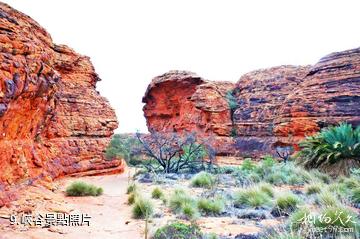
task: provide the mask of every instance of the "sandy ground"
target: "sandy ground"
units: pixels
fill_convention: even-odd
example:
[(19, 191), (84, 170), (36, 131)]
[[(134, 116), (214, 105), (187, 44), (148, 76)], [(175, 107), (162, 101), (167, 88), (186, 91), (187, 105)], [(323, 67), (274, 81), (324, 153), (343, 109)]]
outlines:
[[(4, 209), (0, 210), (0, 216), (3, 216), (0, 220), (0, 239), (15, 239), (19, 238), (30, 239), (91, 239), (114, 238), (118, 239), (123, 238), (132, 239), (143, 238), (144, 224), (142, 221), (136, 221), (131, 218), (131, 207), (125, 205), (127, 201), (126, 191), (128, 184), (128, 177), (129, 173), (127, 169), (125, 173), (117, 175), (113, 175), (86, 177), (82, 177), (81, 180), (90, 183), (103, 187), (104, 191), (103, 195), (99, 197), (65, 197), (63, 190), (73, 181), (80, 180), (77, 178), (65, 178), (61, 179), (56, 182), (58, 189), (53, 192), (49, 190), (36, 188), (30, 188), (28, 192), (24, 194), (17, 204), (12, 205), (10, 209)], [(65, 226), (49, 227), (51, 228), (10, 226), (9, 220), (5, 217), (15, 208), (20, 211), (32, 210), (33, 213), (62, 212), (73, 214), (81, 213), (91, 215), (90, 226), (73, 227)], [(28, 209), (32, 204), (34, 205), (34, 209)]]

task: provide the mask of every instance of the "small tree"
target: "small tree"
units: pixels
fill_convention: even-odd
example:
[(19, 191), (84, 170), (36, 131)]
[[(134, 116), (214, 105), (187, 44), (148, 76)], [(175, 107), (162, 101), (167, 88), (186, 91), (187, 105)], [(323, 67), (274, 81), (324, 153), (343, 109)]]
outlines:
[(141, 159), (138, 155), (134, 155), (133, 153), (133, 149), (137, 147), (139, 143), (136, 136), (132, 134), (115, 134), (112, 139), (106, 151), (105, 155), (107, 160), (111, 160), (118, 157), (123, 158), (127, 163), (131, 165), (135, 164), (139, 161), (141, 161)]
[(215, 156), (215, 152), (210, 143), (210, 139), (206, 139), (198, 140), (195, 134), (190, 134), (186, 133), (182, 135), (175, 133), (161, 133), (155, 132), (148, 135), (142, 135), (139, 133), (136, 134), (141, 146), (137, 150), (137, 154), (144, 154), (150, 158), (154, 163), (153, 164), (149, 163), (144, 165), (149, 171), (156, 171), (160, 170), (165, 173), (178, 173), (184, 170), (195, 172), (211, 167)]

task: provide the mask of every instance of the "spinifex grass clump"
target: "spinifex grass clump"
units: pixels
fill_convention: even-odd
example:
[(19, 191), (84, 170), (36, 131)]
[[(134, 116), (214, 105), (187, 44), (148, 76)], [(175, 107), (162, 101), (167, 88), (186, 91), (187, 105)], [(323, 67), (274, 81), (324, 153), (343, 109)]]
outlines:
[(225, 207), (224, 201), (220, 198), (210, 199), (206, 199), (202, 198), (204, 199), (199, 199), (197, 203), (197, 206), (200, 211), (201, 212), (205, 215), (217, 215), (223, 212)]
[(296, 209), (298, 205), (301, 201), (297, 195), (290, 193), (285, 193), (279, 196), (278, 196), (275, 202), (275, 208), (279, 213), (281, 215), (287, 215), (295, 210), (297, 210)]
[(215, 181), (214, 176), (209, 173), (205, 172), (201, 172), (194, 176), (191, 183), (193, 187), (211, 188), (215, 183)]
[(305, 187), (305, 191), (307, 195), (311, 195), (320, 193), (322, 190), (322, 189), (324, 186), (318, 183), (312, 183), (314, 184), (310, 184)]
[(159, 199), (163, 197), (164, 195), (161, 189), (159, 188), (154, 188), (152, 192), (152, 198), (157, 199)]
[(252, 188), (242, 189), (234, 194), (234, 206), (237, 207), (256, 207), (265, 205), (269, 205), (271, 202), (271, 200), (267, 193), (263, 191), (256, 187), (250, 187)]
[(179, 222), (174, 222), (158, 229), (157, 230), (153, 238), (156, 239), (199, 239), (204, 238), (203, 235), (200, 230), (199, 227), (194, 224), (189, 225)]
[(137, 190), (137, 187), (135, 183), (133, 183), (129, 185), (127, 189), (127, 194), (129, 194)]
[(102, 194), (103, 193), (103, 189), (101, 187), (97, 187), (93, 185), (78, 181), (79, 182), (74, 182), (69, 186), (67, 187), (66, 191), (66, 195), (69, 196), (98, 196)]
[(187, 194), (184, 190), (180, 189), (176, 189), (169, 199), (169, 205), (173, 212), (181, 212), (183, 207), (186, 205), (193, 204), (195, 205), (195, 200)]
[(341, 203), (338, 198), (334, 193), (327, 190), (324, 191), (317, 195), (317, 200), (315, 201), (319, 204), (317, 205), (328, 207), (333, 207), (341, 204)]
[(150, 200), (139, 196), (140, 197), (137, 197), (133, 206), (133, 211), (132, 209), (133, 217), (136, 219), (144, 219), (148, 218), (152, 215), (154, 210), (153, 205)]

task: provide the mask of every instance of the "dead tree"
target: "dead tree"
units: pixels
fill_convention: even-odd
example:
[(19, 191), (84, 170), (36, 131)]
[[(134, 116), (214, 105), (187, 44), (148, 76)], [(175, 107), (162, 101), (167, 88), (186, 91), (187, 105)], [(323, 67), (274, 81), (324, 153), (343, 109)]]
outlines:
[(184, 170), (191, 171), (198, 171), (204, 169), (212, 165), (216, 153), (207, 139), (198, 140), (195, 134), (186, 134), (180, 135), (176, 133), (159, 133), (155, 132), (148, 135), (142, 135), (138, 132), (136, 135), (140, 143), (140, 147), (137, 152), (145, 155), (151, 159), (155, 160), (156, 164), (154, 165), (149, 163), (144, 165), (149, 171), (156, 171), (160, 170), (166, 173), (177, 173)]

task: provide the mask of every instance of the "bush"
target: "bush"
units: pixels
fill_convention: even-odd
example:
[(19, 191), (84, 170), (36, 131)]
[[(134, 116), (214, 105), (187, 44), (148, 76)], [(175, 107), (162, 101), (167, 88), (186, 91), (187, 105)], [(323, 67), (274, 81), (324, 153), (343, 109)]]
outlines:
[(67, 187), (66, 191), (66, 195), (69, 196), (99, 196), (103, 193), (103, 189), (101, 187), (97, 187), (93, 185), (82, 182), (78, 181), (80, 182), (74, 182), (69, 186)]
[(314, 169), (310, 171), (310, 174), (314, 177), (312, 178), (320, 180), (320, 182), (327, 184), (331, 183), (332, 179), (331, 178), (328, 174), (321, 172), (318, 170)]
[(316, 183), (312, 183), (314, 184), (310, 184), (305, 187), (305, 191), (307, 195), (317, 194), (321, 192), (323, 185)]
[(169, 224), (161, 228), (157, 229), (156, 233), (155, 231), (154, 239), (202, 239), (203, 235), (198, 227), (198, 226), (191, 224), (192, 225), (187, 225), (183, 223), (179, 222), (176, 222)]
[(259, 189), (263, 192), (267, 194), (269, 197), (273, 198), (274, 196), (274, 190), (271, 184), (266, 183), (262, 183), (258, 185)]
[(253, 162), (252, 161), (250, 158), (245, 159), (242, 163), (241, 166), (240, 166), (242, 170), (251, 171), (256, 169), (256, 164)]
[(194, 187), (211, 188), (215, 183), (215, 181), (214, 176), (206, 172), (201, 172), (194, 176), (191, 182), (192, 186)]
[(245, 206), (252, 207), (256, 207), (266, 205), (270, 203), (270, 197), (264, 192), (257, 188), (253, 187), (252, 188), (244, 189), (241, 190), (234, 195), (234, 206), (237, 207)]
[(223, 212), (223, 211), (225, 207), (223, 200), (218, 198), (219, 199), (199, 199), (197, 205), (199, 210), (205, 215), (217, 215)]
[(117, 157), (123, 158), (129, 165), (136, 165), (142, 162), (143, 160), (139, 156), (134, 154), (133, 151), (139, 144), (139, 143), (135, 135), (125, 134), (115, 134), (112, 139), (107, 149), (106, 150), (105, 156), (107, 160), (111, 160)]
[(133, 183), (129, 185), (127, 189), (127, 194), (129, 194), (136, 191), (137, 189), (137, 185), (134, 183)]
[(291, 193), (287, 193), (280, 196), (276, 199), (275, 206), (281, 214), (287, 215), (291, 212), (292, 212), (296, 209), (298, 205), (301, 201), (297, 196)]
[(360, 223), (355, 213), (354, 213), (350, 210), (344, 207), (326, 207), (320, 212), (320, 216), (317, 217), (314, 225), (319, 228), (328, 228), (329, 226), (341, 228), (349, 228), (353, 229), (355, 233), (360, 233), (359, 229)]
[(318, 193), (317, 199), (317, 203), (322, 206), (331, 207), (335, 206), (340, 205), (340, 202), (336, 196), (332, 192), (326, 191), (324, 191), (319, 194)]
[(137, 197), (136, 199), (132, 210), (133, 218), (138, 219), (143, 219), (151, 217), (151, 214), (152, 216), (154, 210), (153, 205), (150, 200), (142, 198), (143, 197)]
[(360, 188), (357, 188), (352, 190), (350, 195), (350, 199), (353, 203), (360, 204)]
[(159, 199), (164, 196), (164, 195), (161, 189), (157, 188), (154, 188), (152, 192), (152, 198), (157, 199)]
[(129, 194), (128, 199), (128, 205), (130, 205), (134, 204), (136, 199), (137, 195), (134, 191), (133, 193)]
[(199, 213), (197, 209), (193, 203), (186, 203), (182, 205), (182, 213), (187, 219), (192, 220), (198, 217)]
[(176, 213), (178, 213), (182, 212), (184, 207), (190, 205), (196, 205), (196, 201), (191, 197), (185, 193), (185, 191), (177, 189), (171, 196), (169, 201), (169, 205), (172, 211)]
[[(348, 174), (351, 166), (357, 165), (357, 168), (360, 164), (357, 158), (360, 158), (360, 126), (355, 129), (349, 124), (345, 123), (342, 123), (334, 127), (334, 126), (322, 129), (319, 133), (314, 136), (307, 137), (304, 141), (299, 144), (301, 148), (299, 155), (302, 164), (307, 168), (318, 168), (334, 172), (335, 168), (337, 172), (341, 171), (341, 173)], [(340, 168), (333, 167), (334, 165), (341, 161), (348, 161)]]
[(295, 211), (290, 215), (289, 220), (290, 227), (292, 231), (299, 231), (306, 223), (309, 215), (311, 215), (310, 212), (309, 208), (305, 207), (301, 208), (300, 208)]

